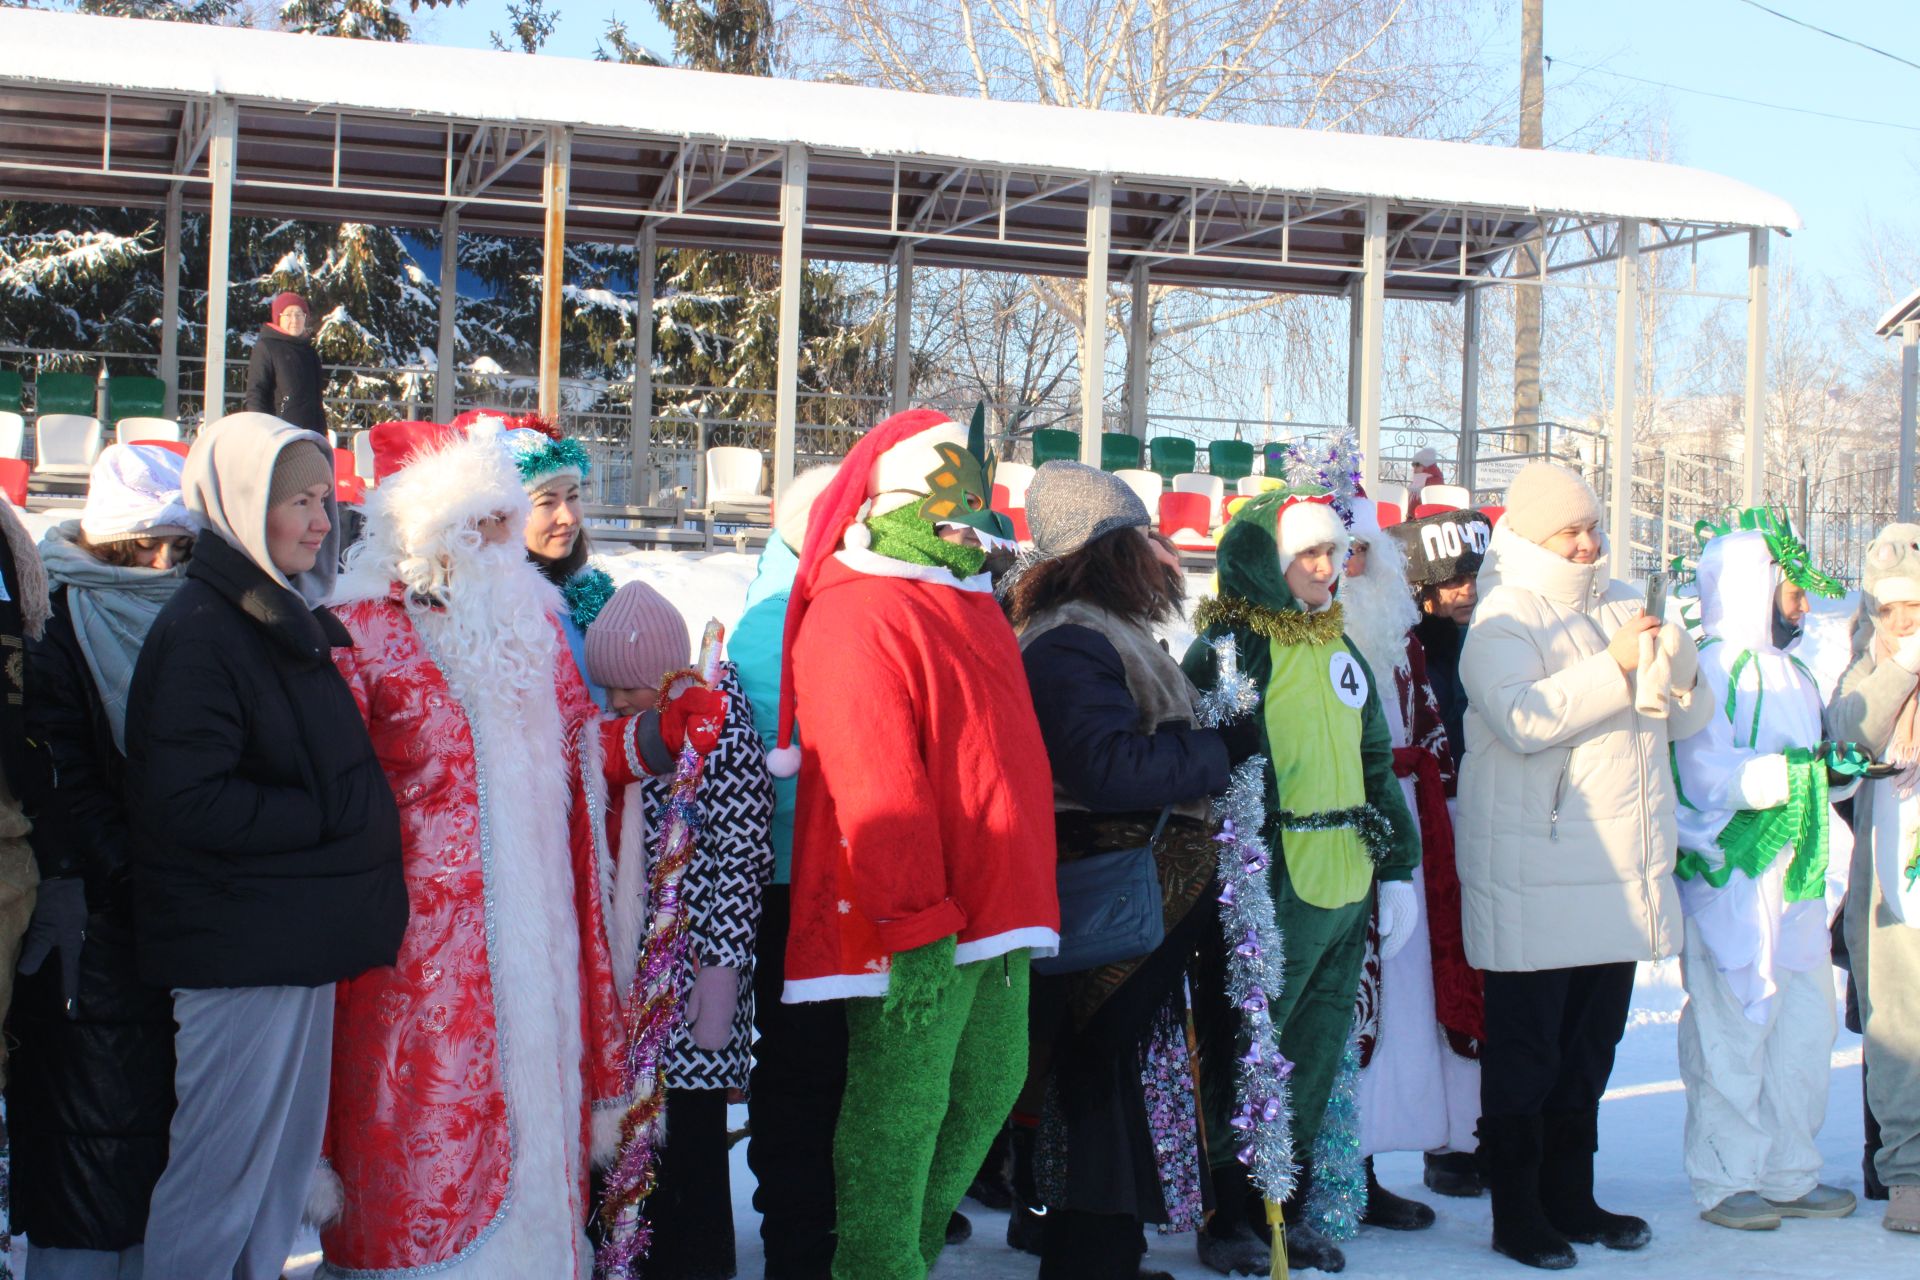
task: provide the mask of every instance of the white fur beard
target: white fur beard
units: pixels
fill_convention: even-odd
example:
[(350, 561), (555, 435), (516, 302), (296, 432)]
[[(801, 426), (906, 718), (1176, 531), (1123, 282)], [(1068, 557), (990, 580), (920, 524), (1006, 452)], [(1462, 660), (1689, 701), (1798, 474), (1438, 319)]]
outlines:
[(1341, 579), (1339, 597), (1343, 612), (1345, 633), (1356, 645), (1379, 681), (1385, 682), (1391, 672), (1406, 665), (1407, 634), (1420, 622), (1418, 608), (1405, 581), (1402, 563), (1386, 563), (1377, 548), (1370, 551), (1367, 571), (1359, 577)]
[(480, 700), (517, 705), (529, 696), (553, 699), (553, 665), (557, 636), (551, 617), (561, 603), (557, 592), (526, 559), (522, 547), (514, 544), (455, 549), (441, 607), (409, 606), (413, 621), (426, 637), (453, 693), (470, 709)]

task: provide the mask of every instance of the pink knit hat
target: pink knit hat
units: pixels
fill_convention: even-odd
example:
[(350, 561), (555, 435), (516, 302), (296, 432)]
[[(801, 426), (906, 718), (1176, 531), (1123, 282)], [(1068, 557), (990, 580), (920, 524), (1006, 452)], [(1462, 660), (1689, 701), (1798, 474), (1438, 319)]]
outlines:
[(692, 649), (690, 634), (683, 616), (661, 593), (641, 581), (629, 581), (614, 593), (588, 628), (585, 641), (586, 672), (591, 682), (606, 688), (636, 689), (657, 687), (665, 675), (688, 666)]

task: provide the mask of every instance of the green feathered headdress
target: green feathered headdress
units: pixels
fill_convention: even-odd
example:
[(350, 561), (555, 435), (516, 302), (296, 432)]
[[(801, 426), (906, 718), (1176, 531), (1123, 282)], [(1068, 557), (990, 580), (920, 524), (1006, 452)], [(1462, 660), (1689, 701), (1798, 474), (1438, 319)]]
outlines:
[[(1702, 546), (1715, 537), (1738, 531), (1755, 531), (1762, 534), (1773, 560), (1780, 566), (1784, 578), (1809, 594), (1838, 599), (1846, 594), (1843, 584), (1815, 567), (1809, 550), (1793, 530), (1790, 518), (1784, 509), (1757, 507), (1731, 512), (1725, 519), (1718, 521), (1703, 519), (1697, 522), (1694, 530), (1697, 541)], [(1681, 566), (1676, 556), (1675, 567)]]

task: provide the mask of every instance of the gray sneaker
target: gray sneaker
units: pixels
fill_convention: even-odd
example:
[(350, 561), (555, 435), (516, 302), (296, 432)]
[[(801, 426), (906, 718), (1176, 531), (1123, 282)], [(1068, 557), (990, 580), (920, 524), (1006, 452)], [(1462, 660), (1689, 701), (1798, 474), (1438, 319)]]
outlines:
[(1755, 1192), (1743, 1191), (1726, 1198), (1712, 1208), (1702, 1212), (1700, 1216), (1710, 1223), (1738, 1230), (1772, 1230), (1781, 1227), (1783, 1209), (1767, 1201)]
[(1825, 1184), (1819, 1184), (1808, 1193), (1791, 1201), (1766, 1201), (1782, 1218), (1843, 1218), (1851, 1215), (1857, 1207), (1857, 1199), (1851, 1191)]

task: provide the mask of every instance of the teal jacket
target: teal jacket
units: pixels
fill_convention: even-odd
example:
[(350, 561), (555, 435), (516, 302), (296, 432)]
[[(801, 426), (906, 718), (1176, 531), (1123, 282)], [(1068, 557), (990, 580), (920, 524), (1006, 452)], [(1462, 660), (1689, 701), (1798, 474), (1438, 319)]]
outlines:
[[(727, 650), (752, 708), (753, 722), (766, 749), (772, 750), (777, 736), (779, 695), (782, 676), (781, 650), (788, 599), (799, 564), (798, 555), (777, 536), (769, 538), (746, 596), (744, 610)], [(773, 884), (790, 884), (797, 778), (775, 778), (771, 836), (774, 855)]]

